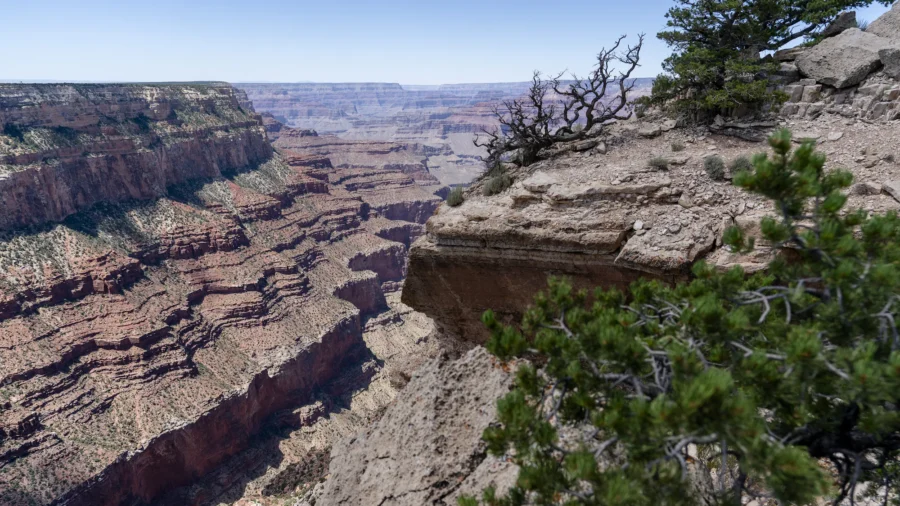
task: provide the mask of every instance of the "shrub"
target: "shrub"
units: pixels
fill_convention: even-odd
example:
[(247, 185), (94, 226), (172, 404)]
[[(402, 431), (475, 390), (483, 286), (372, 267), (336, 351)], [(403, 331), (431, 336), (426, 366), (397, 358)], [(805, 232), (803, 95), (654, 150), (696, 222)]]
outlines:
[(504, 173), (497, 176), (491, 177), (486, 181), (483, 187), (483, 194), (486, 196), (492, 196), (500, 193), (512, 185), (513, 180), (510, 176)]
[(151, 120), (145, 113), (141, 112), (136, 116), (133, 120), (137, 125), (141, 133), (145, 133), (150, 131), (150, 124)]
[(672, 143), (671, 148), (673, 152), (680, 152), (685, 150), (685, 144), (679, 141), (677, 141)]
[(508, 174), (502, 163), (496, 161), (485, 174), (485, 181), (483, 185), (483, 194), (486, 196), (492, 196), (500, 193), (512, 185), (513, 180)]
[(710, 178), (715, 181), (721, 181), (725, 179), (726, 172), (725, 169), (725, 163), (721, 156), (713, 155), (704, 159), (704, 169)]
[(729, 166), (729, 170), (732, 175), (736, 174), (739, 172), (751, 170), (754, 167), (749, 157), (745, 156), (740, 156), (731, 161)]
[(7, 136), (15, 139), (21, 142), (24, 141), (24, 132), (19, 126), (12, 123), (4, 123), (3, 134)]
[(658, 156), (651, 158), (648, 162), (648, 167), (658, 170), (668, 170), (669, 166), (669, 160), (663, 157)]
[[(765, 272), (749, 275), (738, 265), (725, 272), (699, 261), (693, 268), (694, 280), (673, 285), (645, 280), (633, 283), (628, 296), (618, 290), (575, 291), (567, 281), (552, 279), (546, 292), (537, 295), (519, 327), (504, 326), (490, 310), (482, 318), (491, 334), (486, 349), (503, 361), (521, 357), (513, 389), (497, 403), (498, 422), (483, 431), (490, 452), (519, 465), (519, 477), (505, 499), (486, 489), (483, 502), (493, 505), (735, 505), (750, 497), (770, 497), (779, 504), (812, 504), (830, 493), (836, 505), (856, 493), (875, 492), (893, 500), (900, 490), (896, 476), (900, 454), (900, 336), (898, 329), (900, 280), (900, 220), (896, 212), (868, 217), (864, 211), (845, 212), (845, 191), (853, 177), (845, 171), (824, 172), (824, 159), (809, 141), (792, 153), (790, 133), (783, 131), (769, 139), (776, 156), (754, 156), (754, 170), (737, 175), (734, 184), (771, 200), (776, 213), (761, 222), (761, 236), (778, 251), (791, 250), (791, 261), (776, 257)], [(754, 243), (734, 226), (725, 232), (725, 241), (734, 251), (749, 252)], [(474, 498), (463, 498), (460, 505), (478, 504)], [(709, 469), (717, 469), (717, 479), (710, 480)]]
[(454, 187), (450, 192), (446, 200), (449, 206), (453, 207), (457, 207), (463, 203), (465, 199), (462, 187)]

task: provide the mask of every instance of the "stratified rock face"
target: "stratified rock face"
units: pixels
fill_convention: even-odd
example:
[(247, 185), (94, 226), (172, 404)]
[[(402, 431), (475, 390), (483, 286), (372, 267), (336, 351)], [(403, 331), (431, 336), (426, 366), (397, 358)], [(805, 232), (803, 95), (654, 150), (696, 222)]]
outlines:
[[(429, 171), (445, 185), (468, 183), (483, 171), (482, 150), (473, 145), (474, 136), (484, 128), (491, 129), (498, 124), (491, 108), (502, 101), (518, 98), (529, 88), (530, 82), (514, 83), (466, 84), (431, 86), (412, 86), (384, 83), (366, 83), (236, 84), (240, 89), (245, 90), (257, 110), (270, 113), (277, 119), (292, 127), (315, 130), (320, 134), (331, 134), (347, 139), (397, 142), (404, 150), (425, 160)], [(651, 79), (638, 79), (634, 97), (649, 91)]]
[(517, 468), (511, 464), (486, 455), (486, 445), (481, 439), (482, 432), (495, 418), (496, 401), (510, 390), (513, 377), (482, 348), (475, 348), (457, 361), (442, 356), (426, 364), (414, 375), (401, 397), (387, 409), (382, 418), (365, 431), (343, 442), (334, 448), (329, 469), (330, 476), (315, 504), (321, 506), (365, 506), (377, 504), (387, 506), (450, 506), (456, 504), (456, 498), (463, 494), (478, 496), (488, 485), (503, 490), (515, 482)]
[(226, 85), (181, 85), (159, 86), (122, 85), (19, 85), (0, 84), (0, 124), (3, 128), (0, 146), (0, 230), (57, 221), (99, 202), (116, 202), (128, 199), (147, 199), (164, 195), (166, 187), (194, 178), (219, 176), (223, 173), (261, 163), (271, 156), (272, 150), (252, 109), (242, 108), (239, 103), (241, 93)]
[[(734, 223), (751, 233), (770, 206), (757, 196), (746, 194), (727, 182), (713, 182), (702, 168), (705, 156), (722, 155), (727, 163), (740, 155), (749, 156), (764, 149), (761, 145), (729, 138), (696, 137), (674, 129), (649, 140), (639, 133), (653, 126), (630, 121), (611, 127), (608, 155), (599, 151), (577, 152), (578, 146), (565, 146), (558, 155), (525, 168), (509, 168), (514, 185), (498, 195), (486, 197), (482, 194), (483, 181), (477, 181), (466, 193), (465, 201), (458, 207), (441, 206), (427, 224), (427, 232), (410, 249), (409, 272), (403, 291), (403, 302), (433, 318), (441, 332), (478, 345), (489, 337), (480, 320), (484, 311), (491, 309), (508, 321), (517, 323), (537, 292), (545, 288), (548, 275), (569, 277), (578, 287), (614, 287), (623, 289), (640, 277), (672, 282), (689, 277), (691, 268), (701, 258), (723, 268), (739, 263), (750, 271), (763, 267), (768, 260), (766, 247), (752, 257), (735, 256), (722, 247), (722, 232)], [(830, 127), (848, 129), (826, 145), (830, 163), (853, 169), (860, 182), (876, 181), (900, 169), (893, 163), (896, 144), (892, 139), (899, 127), (863, 125), (849, 129), (841, 118), (836, 127), (824, 126), (808, 132), (799, 131), (809, 123), (798, 125), (796, 135), (825, 139)], [(853, 161), (859, 152), (857, 145), (865, 145), (880, 158), (871, 158), (872, 171)], [(866, 209), (894, 209), (897, 202), (883, 194), (864, 204)], [(667, 170), (656, 170), (647, 164), (655, 155), (669, 159)], [(683, 152), (671, 153), (673, 141), (688, 146)], [(851, 206), (861, 205), (853, 196)]]
[[(3, 222), (0, 249), (0, 504), (112, 505), (147, 502), (197, 480), (244, 450), (273, 413), (312, 404), (315, 393), (326, 387), (340, 394), (360, 389), (391, 357), (379, 348), (394, 338), (401, 358), (414, 353), (427, 325), (395, 299), (406, 270), (405, 252), (440, 199), (400, 168), (334, 167), (326, 154), (304, 149), (272, 151), (261, 122), (238, 91), (223, 85), (69, 85), (5, 86), (0, 86), (0, 148), (5, 155), (0, 187)], [(349, 366), (370, 361), (373, 355), (383, 361), (344, 381)], [(212, 493), (199, 493), (171, 504), (203, 504)], [(382, 329), (414, 321), (420, 323), (395, 335)], [(391, 399), (388, 394), (372, 399), (371, 412)], [(301, 426), (316, 418), (309, 413), (297, 416)], [(284, 128), (281, 135), (300, 138), (304, 135)]]

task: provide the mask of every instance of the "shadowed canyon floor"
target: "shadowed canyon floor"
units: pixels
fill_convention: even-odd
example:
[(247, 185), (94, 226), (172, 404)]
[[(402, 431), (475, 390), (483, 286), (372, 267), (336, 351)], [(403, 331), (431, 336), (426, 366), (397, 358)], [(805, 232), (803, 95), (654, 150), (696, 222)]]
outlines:
[[(272, 150), (262, 123), (239, 92), (226, 85), (4, 85), (0, 87), (0, 124), (8, 125), (0, 137), (0, 190), (4, 220), (0, 225), (0, 363), (0, 504), (48, 504), (207, 503), (236, 489), (267, 492), (301, 483), (307, 455), (325, 455), (332, 441), (375, 416), (431, 348), (429, 320), (400, 304), (398, 290), (406, 271), (406, 249), (440, 201), (440, 185), (423, 167), (386, 162), (362, 167), (350, 158), (333, 167), (325, 149), (288, 142), (302, 135), (286, 128), (279, 140), (294, 147)], [(263, 450), (273, 445), (273, 435), (293, 426), (298, 436), (286, 438), (279, 457)], [(246, 469), (275, 468), (261, 486)], [(304, 435), (316, 425), (315, 437)]]

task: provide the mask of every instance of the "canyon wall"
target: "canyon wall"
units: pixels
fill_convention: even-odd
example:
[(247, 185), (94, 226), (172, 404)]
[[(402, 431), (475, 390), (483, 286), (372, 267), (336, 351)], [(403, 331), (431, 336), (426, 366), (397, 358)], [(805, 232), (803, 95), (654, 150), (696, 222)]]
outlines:
[[(148, 85), (0, 85), (0, 364), (0, 504), (114, 505), (119, 504), (205, 504), (224, 494), (232, 483), (248, 489), (247, 464), (273, 428), (291, 427), (301, 434), (323, 416), (346, 422), (321, 433), (316, 452), (328, 451), (332, 440), (361, 425), (366, 416), (375, 416), (428, 353), (430, 321), (400, 303), (398, 290), (406, 273), (406, 249), (423, 231), (423, 223), (440, 202), (441, 185), (422, 166), (394, 156), (391, 146), (356, 146), (357, 151), (385, 161), (362, 165), (348, 158), (335, 165), (329, 156), (336, 140), (262, 121), (243, 93), (221, 83)], [(290, 473), (312, 458), (305, 449), (284, 462), (263, 488), (301, 480)], [(367, 399), (365, 406), (345, 405), (340, 399)], [(277, 150), (268, 142), (267, 131), (276, 137)], [(278, 465), (256, 460), (266, 471)], [(302, 145), (304, 139), (327, 144)]]

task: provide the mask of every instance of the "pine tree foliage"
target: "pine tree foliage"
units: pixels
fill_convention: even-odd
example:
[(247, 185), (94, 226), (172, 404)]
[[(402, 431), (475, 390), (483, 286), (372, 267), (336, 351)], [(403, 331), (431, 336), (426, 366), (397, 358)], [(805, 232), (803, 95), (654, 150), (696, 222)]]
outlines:
[[(486, 347), (501, 360), (521, 359), (513, 391), (498, 402), (498, 422), (483, 433), (491, 452), (511, 459), (521, 468), (515, 488), (502, 495), (486, 489), (481, 501), (491, 505), (628, 505), (739, 504), (751, 498), (773, 498), (781, 504), (810, 504), (825, 496), (836, 502), (868, 494), (896, 504), (900, 437), (900, 334), (896, 321), (900, 303), (900, 221), (895, 213), (871, 216), (845, 209), (849, 172), (823, 170), (825, 159), (808, 142), (792, 152), (790, 133), (782, 130), (769, 140), (775, 154), (754, 156), (752, 169), (735, 175), (734, 184), (772, 200), (772, 215), (761, 222), (762, 238), (780, 252), (763, 273), (748, 275), (738, 267), (723, 272), (698, 262), (692, 280), (669, 287), (655, 281), (638, 281), (627, 295), (617, 290), (575, 291), (567, 281), (552, 279), (546, 292), (538, 295), (519, 328), (501, 325), (489, 310), (483, 319), (493, 335)], [(753, 241), (736, 227), (726, 232), (726, 243), (739, 252), (753, 249)], [(478, 504), (474, 498), (464, 498), (460, 505)]]
[(759, 59), (760, 52), (773, 51), (801, 38), (813, 38), (843, 11), (866, 6), (874, 2), (889, 5), (894, 0), (675, 0), (675, 5), (667, 13), (667, 29), (657, 35), (673, 49), (673, 53), (663, 64), (664, 73), (654, 82), (650, 103), (669, 106), (687, 118), (702, 122), (720, 113), (758, 110), (784, 99), (784, 95), (773, 88), (766, 78), (778, 69), (778, 63), (771, 59)]

